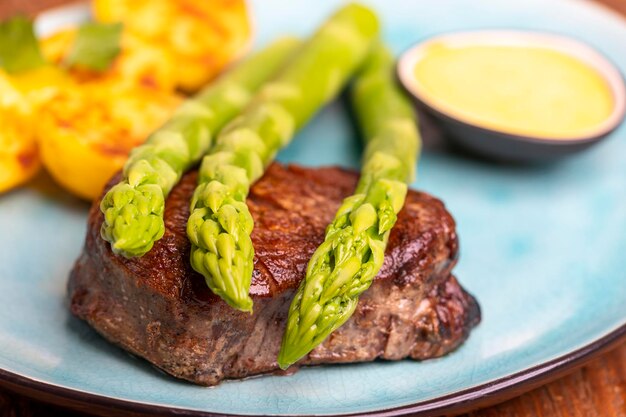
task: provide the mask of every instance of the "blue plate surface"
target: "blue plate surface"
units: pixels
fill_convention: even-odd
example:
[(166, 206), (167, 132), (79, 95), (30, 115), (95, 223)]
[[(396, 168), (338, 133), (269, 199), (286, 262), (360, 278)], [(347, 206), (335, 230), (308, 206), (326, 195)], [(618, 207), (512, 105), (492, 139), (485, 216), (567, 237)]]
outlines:
[[(0, 197), (0, 370), (53, 386), (139, 404), (220, 413), (298, 415), (373, 412), (449, 398), (451, 402), (465, 399), (457, 393), (510, 377), (580, 350), (624, 329), (626, 316), (626, 129), (624, 125), (603, 142), (584, 153), (550, 166), (519, 167), (491, 164), (434, 149), (426, 149), (419, 164), (419, 179), (413, 186), (442, 198), (458, 222), (462, 253), (456, 272), (463, 285), (480, 300), (484, 320), (460, 349), (444, 358), (422, 362), (403, 361), (309, 368), (289, 377), (268, 376), (241, 381), (230, 381), (211, 389), (193, 386), (164, 375), (101, 339), (94, 331), (68, 313), (65, 296), (65, 281), (84, 240), (87, 205), (57, 190), (44, 175), (28, 187)], [(626, 24), (619, 17), (584, 0), (529, 0), (518, 2), (495, 0), (401, 1), (381, 0), (369, 2), (379, 11), (385, 25), (385, 38), (398, 53), (416, 42), (445, 31), (493, 28), (537, 29), (571, 35), (600, 49), (626, 74)], [(313, 166), (333, 164), (357, 167), (359, 159), (358, 139), (341, 103), (335, 103), (321, 112), (279, 156), (279, 160)], [(258, 46), (283, 33), (308, 34), (339, 2), (333, 1), (254, 0)], [(40, 30), (49, 30), (57, 21), (79, 14), (75, 9), (51, 15), (39, 25)]]

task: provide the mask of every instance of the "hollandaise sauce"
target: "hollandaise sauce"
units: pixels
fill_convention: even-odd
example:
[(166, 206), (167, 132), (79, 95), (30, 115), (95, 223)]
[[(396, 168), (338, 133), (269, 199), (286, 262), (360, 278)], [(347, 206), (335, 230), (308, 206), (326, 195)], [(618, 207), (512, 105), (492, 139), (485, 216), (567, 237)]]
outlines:
[(553, 139), (566, 139), (583, 136), (588, 132), (592, 132), (608, 119), (615, 106), (611, 88), (603, 76), (591, 66), (576, 57), (557, 50), (537, 46), (509, 45), (449, 45), (443, 42), (437, 42), (428, 46), (414, 68), (414, 73), (425, 102), (461, 120), (487, 128), (525, 136)]

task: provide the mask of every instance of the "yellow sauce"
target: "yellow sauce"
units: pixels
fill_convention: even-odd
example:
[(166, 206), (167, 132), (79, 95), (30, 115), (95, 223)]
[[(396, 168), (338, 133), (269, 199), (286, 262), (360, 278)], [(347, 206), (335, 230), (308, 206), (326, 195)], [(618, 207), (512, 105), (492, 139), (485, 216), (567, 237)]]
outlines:
[(423, 57), (416, 65), (414, 73), (427, 103), (462, 120), (484, 127), (515, 134), (554, 139), (563, 139), (591, 132), (606, 120), (612, 112), (614, 105), (611, 89), (605, 79), (594, 69), (578, 59), (555, 50), (540, 47), (479, 45), (454, 47), (441, 43), (434, 43), (427, 48)]

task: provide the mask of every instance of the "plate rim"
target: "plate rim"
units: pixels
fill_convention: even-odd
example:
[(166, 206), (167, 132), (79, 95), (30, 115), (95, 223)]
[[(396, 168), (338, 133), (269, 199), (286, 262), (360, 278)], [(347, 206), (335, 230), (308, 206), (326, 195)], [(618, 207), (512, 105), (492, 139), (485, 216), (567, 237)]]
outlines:
[[(472, 387), (438, 397), (401, 406), (359, 413), (335, 414), (320, 414), (325, 417), (352, 417), (359, 416), (376, 417), (421, 416), (425, 417), (440, 415), (444, 413), (462, 413), (498, 403), (522, 394), (579, 368), (591, 360), (626, 341), (626, 321), (613, 330), (572, 351), (522, 370)], [(47, 382), (5, 369), (0, 366), (0, 387), (42, 402), (103, 415), (140, 415), (153, 414), (189, 417), (243, 417), (266, 416), (269, 414), (250, 415), (246, 414), (228, 414), (122, 399), (72, 388)], [(591, 0), (582, 0), (586, 5), (600, 9), (606, 14), (619, 19), (626, 23), (626, 17), (603, 3)], [(88, 0), (75, 0), (62, 5), (46, 9), (38, 14), (74, 6), (84, 6)], [(299, 417), (313, 416), (305, 414)]]
[[(513, 397), (529, 391), (534, 388), (557, 378), (581, 366), (590, 360), (618, 345), (626, 339), (626, 322), (612, 331), (570, 352), (528, 368), (473, 387), (439, 397), (402, 406), (360, 413), (337, 414), (331, 415), (321, 414), (327, 417), (350, 417), (357, 416), (380, 417), (393, 417), (410, 415), (417, 416), (432, 416), (444, 413), (460, 413), (501, 402)], [(226, 414), (207, 411), (162, 405), (116, 398), (45, 382), (0, 368), (0, 386), (39, 401), (104, 415), (129, 412), (135, 415), (155, 414), (189, 417), (232, 417), (251, 416), (247, 414)]]

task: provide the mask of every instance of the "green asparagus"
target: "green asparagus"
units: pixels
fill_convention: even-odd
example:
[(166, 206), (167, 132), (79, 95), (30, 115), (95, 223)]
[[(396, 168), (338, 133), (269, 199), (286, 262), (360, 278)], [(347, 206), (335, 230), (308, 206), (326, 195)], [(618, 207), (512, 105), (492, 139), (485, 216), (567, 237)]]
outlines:
[(114, 252), (127, 257), (142, 256), (151, 249), (155, 241), (159, 240), (164, 234), (163, 212), (165, 199), (174, 185), (179, 181), (182, 174), (201, 159), (211, 147), (214, 135), (227, 123), (243, 110), (251, 100), (255, 92), (280, 66), (289, 54), (293, 53), (300, 42), (292, 38), (285, 38), (275, 42), (264, 50), (252, 56), (180, 106), (170, 120), (148, 138), (146, 143), (133, 150), (123, 170), (124, 178), (107, 192), (100, 205), (105, 218), (101, 231), (102, 237), (110, 243)]
[(246, 200), (251, 184), (260, 177), (277, 152), (291, 140), (295, 132), (308, 121), (319, 108), (333, 98), (364, 60), (378, 33), (378, 20), (369, 9), (353, 3), (342, 8), (325, 22), (275, 78), (263, 87), (247, 109), (236, 119), (227, 125), (218, 137), (215, 148), (204, 158), (200, 169), (198, 186), (193, 196), (187, 230), (192, 245), (191, 262), (193, 268), (204, 276), (209, 287), (231, 306), (243, 311), (252, 311), (252, 300), (248, 294), (252, 276), (254, 251), (250, 235), (253, 228), (253, 220), (246, 205)]
[(278, 360), (280, 367), (285, 369), (308, 353), (345, 322), (353, 314), (358, 302), (359, 295), (367, 289), (382, 266), (389, 234), (396, 221), (397, 214), (404, 204), (408, 182), (412, 181), (420, 144), (416, 116), (409, 101), (395, 83), (393, 58), (383, 45), (378, 44), (373, 49), (367, 62), (354, 83), (351, 93), (352, 101), (366, 144), (363, 160), (362, 173), (354, 195), (346, 198), (326, 231), (325, 240), (314, 253), (308, 265), (305, 278), (302, 282), (292, 302)]

